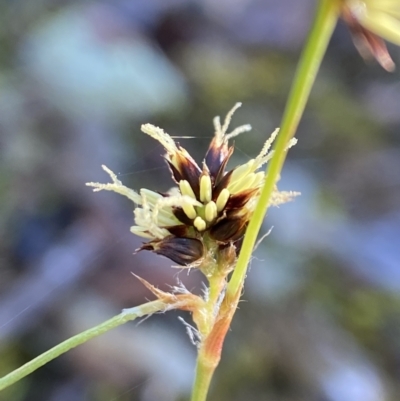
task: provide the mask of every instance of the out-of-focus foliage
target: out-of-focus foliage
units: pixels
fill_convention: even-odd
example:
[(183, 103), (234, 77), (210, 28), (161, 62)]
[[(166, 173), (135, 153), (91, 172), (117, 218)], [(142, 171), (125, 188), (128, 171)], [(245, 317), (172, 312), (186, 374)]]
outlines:
[[(187, 287), (202, 291), (201, 275), (171, 270), (169, 261), (149, 253), (132, 254), (141, 242), (129, 233), (132, 217), (131, 203), (109, 193), (94, 195), (83, 183), (105, 180), (100, 164), (107, 164), (127, 186), (165, 191), (172, 184), (159, 145), (140, 132), (140, 124), (148, 122), (161, 126), (180, 140), (192, 155), (201, 158), (212, 135), (212, 117), (225, 114), (238, 100), (245, 103), (235, 117), (235, 125), (250, 122), (254, 130), (237, 138), (233, 163), (244, 162), (258, 153), (267, 136), (278, 126), (315, 2), (290, 0), (193, 1), (131, 0), (72, 2), (37, 0), (1, 2), (0, 51), (0, 370), (1, 376), (62, 340), (112, 316), (122, 308), (139, 304), (152, 296), (129, 273), (134, 272), (162, 288), (176, 283), (177, 274)], [(274, 228), (255, 251), (244, 294), (211, 389), (210, 400), (337, 401), (397, 401), (399, 397), (400, 341), (400, 112), (400, 73), (388, 74), (375, 64), (366, 65), (353, 48), (347, 28), (339, 22), (297, 135), (299, 143), (290, 153), (279, 187), (303, 192), (294, 202), (269, 212), (262, 233)], [(0, 394), (0, 400), (89, 401), (132, 400), (187, 400), (194, 371), (195, 352), (175, 312), (152, 317), (139, 325), (126, 325), (63, 356)], [(400, 64), (400, 49), (389, 47), (394, 61)]]

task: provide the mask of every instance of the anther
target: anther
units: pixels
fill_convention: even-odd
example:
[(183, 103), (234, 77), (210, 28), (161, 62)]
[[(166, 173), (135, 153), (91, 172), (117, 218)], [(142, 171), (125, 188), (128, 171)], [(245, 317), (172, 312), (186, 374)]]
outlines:
[(242, 178), (247, 176), (247, 175), (255, 170), (257, 166), (255, 166), (255, 161), (256, 160), (252, 159), (251, 160), (244, 164), (234, 169), (234, 170), (231, 177), (231, 184), (235, 183), (238, 180), (242, 179)]
[(217, 216), (217, 207), (215, 202), (211, 201), (206, 205), (205, 210), (205, 219), (209, 222), (213, 221)]
[(189, 219), (195, 219), (197, 215), (196, 211), (194, 207), (194, 206), (189, 203), (183, 201), (182, 208)]
[(203, 202), (208, 202), (211, 200), (212, 194), (212, 186), (210, 177), (207, 175), (203, 175), (200, 180), (200, 200)]
[(191, 197), (194, 199), (196, 199), (196, 197), (192, 188), (187, 180), (180, 180), (179, 183), (180, 190), (182, 195), (186, 195)]
[(220, 193), (218, 197), (216, 202), (217, 212), (221, 212), (225, 207), (230, 195), (230, 193), (228, 189), (226, 188), (224, 188)]
[(198, 231), (204, 231), (206, 227), (206, 223), (200, 216), (196, 217), (193, 223), (195, 227)]
[(235, 194), (239, 192), (247, 189), (251, 187), (255, 178), (255, 173), (250, 173), (245, 176), (244, 176), (239, 179), (229, 187), (230, 193)]
[(256, 187), (263, 181), (265, 174), (264, 172), (259, 172), (255, 174), (255, 179), (253, 183), (252, 184), (253, 187)]

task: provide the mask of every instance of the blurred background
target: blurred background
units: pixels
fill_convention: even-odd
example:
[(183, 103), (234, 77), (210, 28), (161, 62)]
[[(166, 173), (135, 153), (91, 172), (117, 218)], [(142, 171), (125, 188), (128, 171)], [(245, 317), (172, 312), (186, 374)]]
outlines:
[[(213, 134), (212, 117), (225, 114), (238, 100), (244, 103), (233, 119), (233, 126), (250, 123), (254, 130), (237, 138), (232, 164), (243, 163), (256, 155), (267, 137), (279, 125), (296, 64), (317, 2), (310, 0), (115, 0), (111, 1), (13, 0), (0, 3), (0, 376), (7, 373), (63, 340), (153, 296), (131, 275), (131, 271), (165, 290), (179, 278), (191, 291), (200, 292), (204, 278), (194, 270), (189, 274), (170, 268), (171, 261), (150, 253), (132, 254), (142, 241), (128, 232), (133, 220), (131, 202), (114, 193), (93, 193), (84, 183), (91, 181), (109, 182), (100, 164), (109, 166), (127, 186), (165, 191), (172, 185), (160, 145), (140, 132), (141, 123), (152, 122), (178, 138), (181, 144), (200, 162)], [(375, 63), (365, 63), (356, 52), (347, 28), (340, 22), (335, 32), (297, 135), (300, 143), (290, 151), (279, 189), (300, 191), (302, 196), (278, 209), (270, 210), (261, 233), (273, 229), (254, 254), (243, 298), (226, 341), (222, 360), (211, 387), (210, 400), (255, 401), (398, 401), (400, 393), (400, 72), (388, 74)], [(0, 394), (1, 401), (167, 401), (188, 400), (194, 372), (195, 351), (178, 316), (190, 321), (185, 313), (171, 312), (121, 327), (62, 356)], [(400, 49), (388, 46), (395, 62), (400, 66)]]

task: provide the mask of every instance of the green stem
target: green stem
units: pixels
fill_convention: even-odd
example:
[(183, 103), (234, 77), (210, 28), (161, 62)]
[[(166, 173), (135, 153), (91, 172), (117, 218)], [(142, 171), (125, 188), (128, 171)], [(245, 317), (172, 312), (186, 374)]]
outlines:
[[(205, 401), (206, 399), (211, 380), (219, 359), (220, 355), (214, 352), (209, 355), (205, 351), (206, 339), (204, 339), (198, 351), (197, 361), (196, 365), (195, 378), (192, 391), (191, 401)], [(215, 317), (216, 304), (226, 283), (225, 275), (217, 274), (209, 279), (209, 288), (208, 301), (206, 304), (206, 310), (204, 311), (207, 316), (207, 325), (204, 332), (200, 333), (209, 340), (210, 333), (215, 327)]]
[[(226, 285), (226, 277), (228, 270), (223, 274), (224, 269), (215, 269), (215, 275), (209, 278), (208, 298), (204, 312), (206, 324), (203, 331), (198, 327), (202, 340), (198, 350), (194, 384), (193, 385), (191, 401), (205, 401), (214, 372), (220, 360), (223, 340), (230, 323), (229, 314), (230, 309), (223, 304), (216, 306)], [(220, 258), (220, 263), (224, 259)], [(218, 315), (215, 314), (218, 309)]]
[(214, 372), (218, 365), (220, 360), (224, 340), (240, 298), (238, 295), (235, 299), (228, 300), (225, 298), (219, 308), (218, 314), (214, 319), (214, 324), (211, 331), (206, 338), (203, 339), (200, 345), (198, 352), (195, 379), (193, 387), (191, 401), (204, 401), (206, 400), (209, 388)]
[[(216, 342), (207, 347), (202, 342), (199, 352), (191, 401), (205, 401), (214, 371), (218, 363), (223, 342), (238, 302), (249, 262), (257, 236), (266, 212), (272, 192), (278, 179), (285, 159), (288, 142), (293, 137), (306, 104), (319, 67), (321, 63), (338, 17), (339, 0), (320, 0), (315, 19), (299, 63), (294, 82), (283, 117), (282, 126), (274, 149), (275, 153), (268, 167), (265, 184), (253, 216), (248, 227), (236, 267), (229, 283), (223, 305), (229, 305), (225, 313), (220, 310), (221, 320), (216, 322), (216, 326), (222, 325), (221, 330), (215, 327), (205, 342)], [(203, 352), (206, 347), (208, 352)]]
[(274, 189), (286, 157), (286, 148), (290, 140), (294, 136), (308, 99), (312, 87), (339, 15), (340, 0), (320, 0), (316, 15), (298, 66), (290, 94), (288, 99), (283, 117), (280, 131), (274, 147), (275, 152), (267, 168), (266, 180), (253, 216), (249, 224), (235, 270), (228, 285), (227, 296), (232, 298), (242, 288), (248, 265), (254, 246)]
[(19, 368), (8, 374), (0, 379), (0, 391), (13, 384), (62, 354), (77, 346), (114, 328), (127, 322), (146, 315), (152, 314), (158, 311), (165, 309), (166, 304), (160, 300), (156, 300), (133, 308), (127, 309), (118, 315), (94, 327), (72, 337), (52, 348)]
[(207, 397), (208, 392), (212, 377), (216, 367), (211, 367), (207, 364), (205, 359), (199, 355), (197, 361), (196, 367), (195, 378), (191, 397), (191, 401), (205, 401)]

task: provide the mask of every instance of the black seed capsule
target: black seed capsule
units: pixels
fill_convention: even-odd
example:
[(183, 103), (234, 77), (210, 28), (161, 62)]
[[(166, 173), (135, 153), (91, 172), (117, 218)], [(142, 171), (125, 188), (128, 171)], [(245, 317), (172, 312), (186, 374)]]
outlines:
[(217, 223), (209, 229), (210, 237), (217, 241), (224, 243), (238, 240), (243, 234), (246, 226), (247, 220), (243, 218), (238, 217), (236, 218), (226, 218)]
[(204, 248), (202, 242), (199, 240), (191, 238), (180, 238), (171, 236), (159, 241), (154, 241), (143, 245), (139, 250), (149, 250), (168, 258), (180, 265), (188, 265), (195, 262), (203, 256)]

